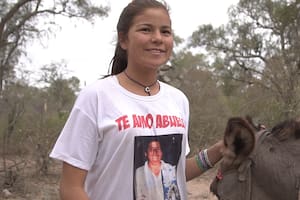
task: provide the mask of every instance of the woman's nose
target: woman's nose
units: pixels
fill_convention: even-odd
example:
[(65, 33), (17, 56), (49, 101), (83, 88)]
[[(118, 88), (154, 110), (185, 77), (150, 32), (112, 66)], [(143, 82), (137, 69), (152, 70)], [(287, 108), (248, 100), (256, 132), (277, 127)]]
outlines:
[(160, 31), (155, 31), (154, 33), (153, 31), (152, 38), (152, 42), (161, 42), (162, 40), (162, 35)]

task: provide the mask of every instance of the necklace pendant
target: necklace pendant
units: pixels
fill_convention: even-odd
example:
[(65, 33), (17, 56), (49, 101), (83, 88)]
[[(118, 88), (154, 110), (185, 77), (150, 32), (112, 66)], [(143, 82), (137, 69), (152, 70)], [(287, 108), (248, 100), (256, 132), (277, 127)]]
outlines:
[(150, 91), (151, 93), (150, 87), (154, 86), (157, 82), (157, 80), (151, 84), (147, 86), (146, 86), (143, 84), (130, 77), (126, 72), (126, 70), (124, 70), (124, 73), (127, 78), (138, 85), (143, 87), (146, 94), (147, 93), (150, 97), (151, 95)]
[(144, 88), (144, 91), (149, 94), (150, 94), (150, 86), (149, 88), (148, 86)]

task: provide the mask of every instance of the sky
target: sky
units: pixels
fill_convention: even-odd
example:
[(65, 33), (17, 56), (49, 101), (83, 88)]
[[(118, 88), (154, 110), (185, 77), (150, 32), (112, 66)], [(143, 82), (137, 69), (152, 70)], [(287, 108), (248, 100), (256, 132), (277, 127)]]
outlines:
[[(107, 74), (110, 62), (114, 52), (116, 33), (116, 25), (120, 14), (122, 10), (131, 0), (97, 0), (102, 5), (109, 5), (111, 8), (108, 17), (97, 19), (93, 25), (88, 22), (79, 22), (75, 23), (66, 19), (57, 21), (62, 28), (55, 32), (55, 36), (51, 36), (50, 39), (44, 39), (42, 43), (36, 42), (30, 45), (27, 53), (30, 60), (30, 70), (37, 70), (42, 66), (54, 62), (65, 60), (68, 66), (69, 76), (75, 76), (79, 78), (81, 82), (81, 86), (92, 83), (102, 75)], [(227, 13), (229, 6), (237, 4), (239, 0), (188, 0), (184, 1), (174, 0), (166, 0), (170, 8), (170, 12), (174, 33), (180, 37), (186, 40), (192, 35), (193, 31), (196, 31), (198, 26), (205, 24), (211, 24), (216, 27), (227, 23), (228, 17)]]

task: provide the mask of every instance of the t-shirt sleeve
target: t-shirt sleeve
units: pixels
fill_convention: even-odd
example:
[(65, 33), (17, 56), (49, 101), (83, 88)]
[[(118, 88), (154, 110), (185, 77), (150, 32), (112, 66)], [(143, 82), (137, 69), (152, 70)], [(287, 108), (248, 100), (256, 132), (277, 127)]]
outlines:
[(86, 170), (90, 169), (96, 157), (98, 149), (98, 146), (100, 139), (96, 122), (97, 120), (95, 116), (96, 104), (91, 102), (96, 99), (91, 94), (87, 94), (91, 92), (82, 92), (79, 96), (62, 131), (57, 140), (51, 153), (50, 152), (50, 157), (66, 162), (76, 167)]
[(185, 138), (186, 144), (185, 155), (188, 155), (190, 152), (189, 139), (188, 135), (189, 129), (189, 119), (190, 113), (189, 106), (189, 102), (188, 98), (184, 95), (183, 100), (183, 109), (185, 117), (186, 131), (185, 137), (187, 138)]
[(92, 120), (91, 120), (83, 113), (78, 109), (74, 109), (71, 114), (64, 127), (50, 155), (50, 157), (64, 161), (74, 166), (82, 169), (89, 170), (91, 167), (96, 155), (98, 144), (97, 134), (97, 130), (96, 126)]

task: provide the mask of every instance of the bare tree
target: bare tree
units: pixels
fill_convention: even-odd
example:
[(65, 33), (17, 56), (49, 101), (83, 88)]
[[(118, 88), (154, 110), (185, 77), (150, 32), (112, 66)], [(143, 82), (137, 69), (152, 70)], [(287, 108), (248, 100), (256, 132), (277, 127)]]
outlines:
[(296, 0), (291, 1), (287, 0), (278, 1), (262, 0), (240, 0), (238, 5), (232, 7), (229, 11), (229, 23), (224, 26), (214, 28), (210, 25), (206, 25), (200, 26), (198, 30), (193, 33), (190, 42), (190, 47), (205, 47), (208, 52), (212, 56), (218, 61), (223, 60), (222, 65), (211, 65), (216, 75), (244, 83), (244, 90), (251, 85), (265, 89), (273, 95), (270, 98), (276, 99), (280, 106), (282, 117), (290, 117), (296, 115), (300, 108), (299, 92), (300, 86), (300, 2)]
[[(8, 183), (11, 187), (17, 174), (12, 171), (11, 165), (7, 166), (7, 157), (9, 153), (9, 147), (18, 145), (16, 141), (10, 146), (11, 137), (22, 131), (22, 139), (28, 131), (28, 135), (33, 135), (34, 127), (33, 121), (26, 121), (28, 116), (35, 115), (37, 118), (33, 117), (36, 123), (39, 118), (35, 112), (29, 111), (26, 104), (32, 92), (36, 95), (40, 93), (38, 89), (27, 85), (15, 77), (15, 66), (18, 64), (20, 56), (26, 54), (26, 44), (31, 41), (41, 38), (47, 34), (52, 34), (52, 30), (57, 27), (56, 20), (58, 16), (63, 17), (85, 20), (89, 23), (93, 23), (96, 17), (106, 17), (110, 8), (93, 4), (88, 0), (19, 0), (15, 1), (9, 0), (1, 0), (0, 3), (0, 123), (1, 149), (2, 167), (0, 171), (3, 175), (4, 184)], [(78, 79), (74, 78), (65, 81), (61, 76), (51, 87), (52, 90), (68, 92), (59, 98), (60, 107), (56, 110), (63, 111), (62, 107), (66, 108), (67, 103), (73, 100), (74, 93), (68, 87), (69, 85), (76, 87), (79, 83)], [(48, 141), (48, 135), (55, 137), (54, 133), (60, 128), (59, 124), (64, 119), (60, 119), (50, 130), (41, 129), (37, 131), (47, 134), (44, 138), (40, 137), (38, 139), (42, 138), (47, 145), (42, 149), (38, 149), (41, 154), (40, 158), (45, 158), (48, 152), (44, 150), (51, 144)], [(43, 122), (38, 124), (41, 127), (46, 127), (45, 112), (41, 111)], [(43, 160), (41, 164), (42, 170), (46, 173), (48, 160)], [(28, 127), (21, 127), (28, 122)], [(16, 162), (13, 166), (20, 165)], [(57, 114), (53, 117), (57, 118)]]
[[(62, 16), (72, 18), (84, 19), (91, 23), (97, 17), (102, 17), (107, 15), (109, 8), (92, 4), (90, 0), (55, 0), (51, 1), (43, 0), (18, 0), (17, 2), (8, 0), (4, 0), (0, 2), (0, 18), (1, 16), (0, 25), (0, 93), (2, 92), (5, 80), (7, 82), (14, 77), (14, 68), (21, 54), (25, 52), (23, 48), (26, 43), (34, 38), (38, 38), (47, 32), (45, 26), (39, 26), (42, 24), (51, 26), (55, 24), (55, 18), (51, 18), (51, 16)], [(42, 21), (44, 23), (37, 23)]]

